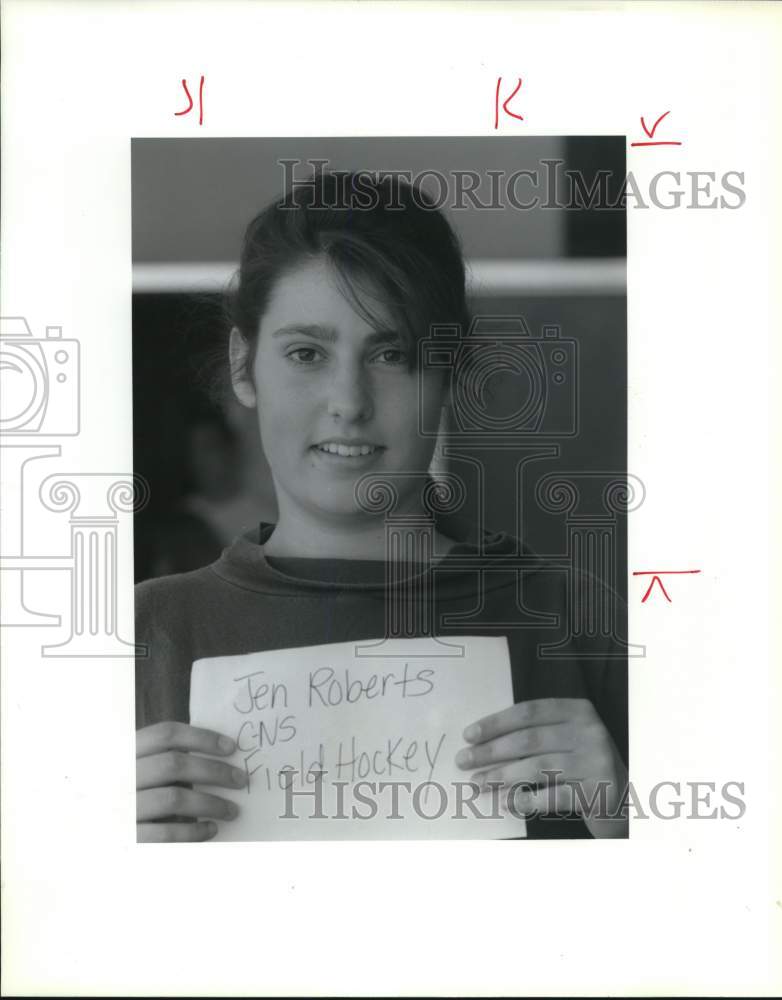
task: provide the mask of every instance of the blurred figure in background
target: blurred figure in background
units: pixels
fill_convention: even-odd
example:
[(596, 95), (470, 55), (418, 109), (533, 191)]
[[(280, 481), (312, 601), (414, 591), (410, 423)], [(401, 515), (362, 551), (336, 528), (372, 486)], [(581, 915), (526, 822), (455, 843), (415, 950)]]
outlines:
[(240, 436), (220, 412), (215, 410), (201, 414), (190, 426), (188, 440), (188, 468), (192, 487), (182, 501), (183, 509), (203, 521), (222, 548), (229, 544), (237, 535), (256, 526), (260, 519), (258, 498), (252, 495), (245, 485)]
[[(137, 568), (137, 580), (190, 571), (213, 562), (235, 537), (257, 526), (259, 521), (276, 517), (276, 504), (270, 477), (264, 467), (258, 468), (257, 423), (230, 407), (225, 412), (205, 405), (195, 409), (187, 423), (184, 439), (184, 480), (181, 499), (170, 513), (159, 512), (153, 517), (137, 523), (136, 551), (145, 553)], [(246, 458), (249, 449), (255, 461), (250, 464)]]

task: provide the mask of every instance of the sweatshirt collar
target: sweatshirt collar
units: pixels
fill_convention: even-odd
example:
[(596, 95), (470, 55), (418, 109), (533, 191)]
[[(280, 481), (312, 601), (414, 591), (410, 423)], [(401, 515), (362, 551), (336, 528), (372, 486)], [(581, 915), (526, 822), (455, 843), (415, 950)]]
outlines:
[[(367, 591), (381, 597), (388, 586), (400, 586), (414, 579), (421, 583), (430, 574), (435, 575), (438, 592), (475, 593), (477, 567), (465, 566), (463, 557), (469, 557), (469, 562), (482, 562), (481, 556), (490, 558), (495, 567), (505, 557), (513, 557), (518, 551), (518, 544), (514, 538), (503, 533), (477, 532), (471, 522), (458, 515), (437, 516), (436, 529), (454, 541), (454, 545), (442, 559), (429, 566), (420, 565), (420, 571), (396, 578), (396, 574), (391, 575), (385, 562), (378, 560), (318, 559), (266, 557), (264, 546), (274, 529), (274, 524), (262, 522), (255, 528), (236, 538), (209, 569), (223, 580), (243, 589), (281, 596), (350, 591)], [(534, 555), (530, 549), (523, 547), (525, 555)]]

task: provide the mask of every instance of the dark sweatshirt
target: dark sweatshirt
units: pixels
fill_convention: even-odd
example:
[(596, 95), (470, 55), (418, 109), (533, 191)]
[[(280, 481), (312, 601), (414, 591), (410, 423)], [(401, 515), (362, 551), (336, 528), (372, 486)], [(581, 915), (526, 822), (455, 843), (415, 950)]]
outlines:
[[(274, 525), (264, 524), (234, 541), (213, 564), (194, 571), (145, 581), (136, 586), (136, 640), (149, 650), (136, 661), (136, 728), (166, 720), (189, 722), (190, 673), (193, 660), (294, 647), (376, 639), (387, 635), (387, 566), (382, 562), (330, 559), (266, 558), (263, 546)], [(571, 658), (546, 659), (539, 647), (555, 644), (566, 636), (566, 574), (523, 546), (525, 565), (520, 574), (513, 561), (519, 543), (507, 534), (485, 534), (480, 545), (457, 518), (439, 521), (438, 529), (458, 542), (441, 561), (392, 586), (414, 593), (421, 605), (414, 617), (422, 623), (416, 634), (457, 635), (505, 635), (509, 642), (514, 702), (545, 697), (590, 698), (627, 762), (627, 676), (625, 660), (586, 658), (571, 650)], [(584, 836), (585, 828), (580, 821), (536, 821), (528, 823), (528, 836)]]

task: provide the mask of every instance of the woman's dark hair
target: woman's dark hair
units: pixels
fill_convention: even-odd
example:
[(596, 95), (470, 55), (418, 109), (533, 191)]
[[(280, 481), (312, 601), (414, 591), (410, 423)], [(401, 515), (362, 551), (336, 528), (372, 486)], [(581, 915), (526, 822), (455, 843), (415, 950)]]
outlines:
[[(324, 256), (332, 265), (338, 285), (356, 311), (374, 327), (381, 325), (370, 304), (374, 300), (390, 311), (414, 369), (417, 363), (417, 341), (428, 336), (432, 324), (459, 325), (466, 334), (469, 317), (466, 303), (464, 259), (456, 234), (423, 190), (398, 178), (376, 178), (371, 174), (317, 170), (310, 179), (290, 187), (282, 201), (272, 203), (251, 221), (245, 232), (239, 268), (225, 301), (227, 327), (236, 327), (251, 346), (246, 363), (251, 371), (260, 323), (278, 279), (304, 262)], [(223, 350), (221, 368), (225, 371), (227, 350)]]

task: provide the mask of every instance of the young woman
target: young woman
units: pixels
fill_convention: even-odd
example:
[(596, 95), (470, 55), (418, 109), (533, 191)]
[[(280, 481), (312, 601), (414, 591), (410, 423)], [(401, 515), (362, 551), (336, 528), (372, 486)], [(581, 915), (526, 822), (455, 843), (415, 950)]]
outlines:
[[(427, 514), (425, 482), (435, 443), (420, 427), (436, 427), (449, 396), (450, 372), (419, 364), (418, 345), (436, 322), (468, 326), (464, 265), (457, 239), (443, 216), (408, 185), (326, 173), (265, 210), (247, 227), (225, 355), (235, 393), (242, 404), (255, 409), (278, 500), (279, 519), (235, 540), (210, 567), (140, 583), (137, 589), (137, 639), (149, 652), (137, 662), (137, 816), (140, 841), (204, 841), (237, 815), (236, 805), (192, 786), (243, 787), (246, 774), (223, 760), (236, 749), (230, 737), (189, 725), (190, 669), (196, 659), (319, 644), (378, 639), (386, 635), (389, 591), (385, 517), (360, 500), (360, 483), (369, 475), (395, 491), (395, 514)], [(501, 534), (479, 537), (456, 518), (438, 518), (426, 561), (398, 576), (435, 574), (432, 614), (420, 616), (439, 634), (470, 634), (469, 624), (443, 625), (444, 618), (468, 617), (482, 633), (508, 636), (515, 704), (466, 728), (457, 764), (477, 780), (527, 784), (530, 790), (515, 799), (516, 808), (537, 816), (569, 809), (578, 812), (600, 786), (607, 790), (605, 814), (578, 821), (529, 823), (529, 836), (626, 836), (627, 825), (618, 808), (626, 782), (626, 691), (622, 668), (593, 660), (540, 661), (538, 647), (553, 640), (548, 628), (486, 626), (518, 619), (516, 572), (483, 575), (465, 567), (465, 556), (496, 570), (517, 551), (515, 541)], [(542, 565), (524, 572), (524, 603), (537, 611), (565, 614), (563, 574)], [(575, 783), (585, 797), (572, 797)]]

